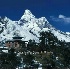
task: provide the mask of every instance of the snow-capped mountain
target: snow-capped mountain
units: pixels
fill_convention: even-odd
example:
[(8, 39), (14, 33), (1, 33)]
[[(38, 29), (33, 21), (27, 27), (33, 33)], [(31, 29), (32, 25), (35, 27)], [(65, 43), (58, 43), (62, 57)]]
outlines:
[(56, 29), (49, 23), (45, 17), (37, 18), (29, 11), (31, 10), (25, 10), (24, 14), (21, 18), (20, 20), (16, 21), (12, 21), (11, 19), (7, 18), (8, 17), (2, 18), (0, 16), (0, 41), (2, 41), (11, 40), (13, 36), (20, 36), (25, 37), (21, 40), (26, 40), (27, 41), (31, 39), (33, 40), (33, 39), (37, 42), (39, 42), (40, 32), (43, 31), (49, 31), (50, 30), (54, 35), (55, 37), (56, 35), (59, 40), (65, 40), (66, 42), (70, 42), (70, 34), (65, 33), (60, 31)]

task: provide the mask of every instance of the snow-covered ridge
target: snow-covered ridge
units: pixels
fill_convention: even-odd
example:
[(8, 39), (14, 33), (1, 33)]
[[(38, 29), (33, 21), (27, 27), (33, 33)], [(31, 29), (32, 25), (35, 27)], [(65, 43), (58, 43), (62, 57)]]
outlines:
[(24, 14), (21, 18), (21, 19), (17, 21), (13, 21), (10, 19), (6, 17), (4, 18), (0, 18), (0, 41), (11, 40), (13, 36), (18, 36), (16, 35), (20, 36), (25, 37), (22, 39), (27, 41), (31, 39), (33, 40), (33, 39), (37, 42), (39, 42), (39, 39), (40, 35), (39, 35), (41, 31), (46, 31), (50, 30), (54, 35), (55, 37), (56, 35), (59, 40), (65, 40), (66, 42), (70, 42), (70, 35), (67, 33), (62, 32), (56, 29), (51, 25), (50, 24), (45, 17), (37, 18), (29, 11), (31, 10), (26, 9), (28, 10), (25, 10)]

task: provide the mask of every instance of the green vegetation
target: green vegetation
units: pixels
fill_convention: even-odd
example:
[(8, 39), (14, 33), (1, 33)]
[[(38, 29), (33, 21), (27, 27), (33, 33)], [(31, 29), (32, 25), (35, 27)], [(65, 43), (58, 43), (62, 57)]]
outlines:
[[(16, 48), (16, 50), (12, 49), (10, 49), (8, 53), (4, 53), (0, 54), (0, 68), (5, 69), (9, 69), (7, 68), (11, 69), (14, 68), (12, 69), (19, 67), (17, 68), (26, 69), (39, 69), (37, 68), (42, 67), (44, 69), (65, 69), (70, 68), (70, 43), (67, 42), (67, 43), (64, 41), (60, 41), (50, 32), (42, 32), (41, 31), (40, 36), (39, 40), (40, 38), (40, 43), (37, 43), (33, 40), (29, 40), (28, 45), (27, 43), (27, 47), (23, 47), (19, 48), (18, 52)], [(15, 55), (15, 51), (17, 51), (16, 53)]]

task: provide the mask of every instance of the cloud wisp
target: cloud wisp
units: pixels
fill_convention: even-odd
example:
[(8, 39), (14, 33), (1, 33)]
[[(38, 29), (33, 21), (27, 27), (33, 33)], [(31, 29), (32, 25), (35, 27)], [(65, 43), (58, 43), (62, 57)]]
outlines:
[(51, 21), (60, 22), (61, 22), (65, 24), (70, 24), (70, 17), (66, 17), (66, 16), (60, 14), (58, 17), (51, 16), (49, 17), (53, 20)]

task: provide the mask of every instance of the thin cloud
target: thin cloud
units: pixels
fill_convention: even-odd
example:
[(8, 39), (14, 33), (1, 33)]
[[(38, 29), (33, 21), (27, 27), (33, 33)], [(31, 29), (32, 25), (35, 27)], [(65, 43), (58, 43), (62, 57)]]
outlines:
[(52, 21), (58, 22), (62, 22), (66, 24), (70, 24), (70, 17), (66, 17), (66, 16), (60, 14), (58, 17), (51, 16), (49, 17), (53, 20)]
[(65, 16), (63, 15), (59, 15), (58, 18), (65, 18)]

